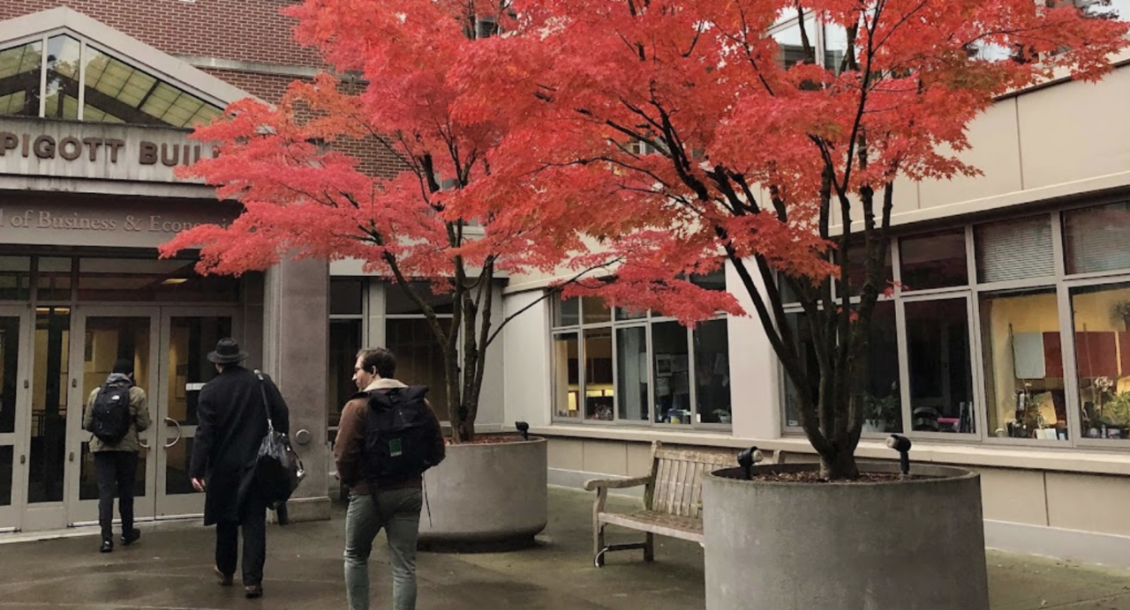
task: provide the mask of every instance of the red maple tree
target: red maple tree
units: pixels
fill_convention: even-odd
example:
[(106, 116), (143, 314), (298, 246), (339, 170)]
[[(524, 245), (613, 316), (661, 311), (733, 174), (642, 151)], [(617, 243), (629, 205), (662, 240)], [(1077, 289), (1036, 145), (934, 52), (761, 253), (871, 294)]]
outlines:
[[(455, 114), (468, 120), (504, 119), (510, 124), (491, 171), (534, 181), (533, 198), (522, 205), (534, 210), (566, 203), (601, 212), (564, 231), (579, 230), (600, 242), (600, 257), (612, 253), (622, 260), (616, 280), (593, 291), (615, 302), (656, 309), (690, 322), (712, 316), (717, 303), (688, 298), (679, 274), (711, 271), (728, 261), (736, 270), (788, 378), (797, 388), (799, 422), (821, 460), (823, 478), (834, 480), (859, 476), (854, 456), (861, 434), (871, 316), (890, 279), (884, 272), (896, 181), (942, 180), (979, 173), (959, 157), (969, 146), (965, 128), (1001, 95), (1064, 76), (1094, 80), (1111, 69), (1110, 58), (1125, 47), (1128, 27), (1096, 5), (1081, 11), (1072, 2), (1020, 0), (515, 0), (512, 7), (521, 18), (512, 33), (483, 46), (451, 71), (463, 86)], [(768, 31), (789, 14), (822, 26), (828, 34), (818, 55), (815, 24), (799, 29), (790, 55)], [(810, 371), (784, 303), (799, 301), (818, 364)], [(490, 212), (510, 203), (476, 199), (459, 202), (465, 215)]]
[[(163, 252), (202, 245), (202, 271), (232, 273), (269, 267), (283, 256), (356, 257), (397, 281), (424, 311), (446, 357), (447, 387), (456, 439), (470, 439), (482, 381), (482, 352), (491, 340), (489, 286), (499, 274), (590, 269), (616, 263), (614, 281), (570, 284), (565, 294), (598, 294), (613, 304), (658, 310), (691, 324), (721, 311), (744, 312), (733, 295), (703, 290), (684, 278), (732, 263), (789, 378), (798, 388), (819, 387), (818, 398), (799, 395), (798, 415), (829, 479), (855, 478), (870, 318), (886, 282), (883, 271), (896, 176), (917, 182), (978, 173), (956, 156), (967, 148), (966, 126), (1001, 94), (1064, 75), (1094, 80), (1110, 69), (1109, 56), (1125, 47), (1126, 24), (1085, 14), (1068, 2), (1046, 4), (1023, 0), (517, 0), (310, 0), (284, 11), (299, 19), (299, 42), (317, 47), (343, 80), (328, 76), (295, 85), (275, 108), (245, 100), (230, 107), (224, 120), (198, 130), (198, 137), (219, 142), (220, 156), (190, 168), (246, 209), (230, 227), (201, 227), (178, 236)], [(798, 61), (782, 61), (782, 47), (766, 32), (789, 12), (817, 20), (842, 43), (818, 53), (812, 29), (802, 27)], [(403, 160), (403, 171), (391, 178), (370, 177), (337, 144), (358, 139), (387, 147)], [(785, 286), (802, 305), (818, 359), (816, 371), (806, 370), (782, 303)], [(453, 296), (456, 318), (447, 330), (409, 281), (422, 277)]]

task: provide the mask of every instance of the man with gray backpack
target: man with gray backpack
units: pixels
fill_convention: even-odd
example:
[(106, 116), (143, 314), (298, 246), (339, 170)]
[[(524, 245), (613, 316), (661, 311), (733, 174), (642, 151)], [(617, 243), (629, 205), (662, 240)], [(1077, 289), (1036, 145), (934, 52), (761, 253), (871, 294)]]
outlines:
[(395, 379), (396, 359), (390, 351), (379, 347), (358, 352), (353, 378), (359, 390), (343, 408), (334, 450), (338, 477), (351, 490), (346, 520), (345, 579), (350, 610), (369, 610), (369, 578), (367, 565), (374, 539), (382, 528), (386, 531), (393, 576), (393, 610), (414, 610), (416, 603), (416, 549), (423, 498), (423, 473), (445, 458), (445, 445), (438, 420), (426, 398), (427, 387), (409, 386)]
[(99, 552), (107, 553), (113, 550), (112, 522), (113, 518), (113, 500), (116, 492), (118, 498), (122, 529), (121, 543), (128, 547), (140, 538), (140, 531), (134, 527), (134, 486), (140, 448), (138, 433), (150, 427), (145, 391), (135, 385), (133, 380), (134, 368), (132, 359), (120, 359), (115, 364), (104, 385), (92, 391), (87, 402), (82, 428), (92, 433), (89, 447), (94, 459), (99, 495), (99, 521), (102, 541)]

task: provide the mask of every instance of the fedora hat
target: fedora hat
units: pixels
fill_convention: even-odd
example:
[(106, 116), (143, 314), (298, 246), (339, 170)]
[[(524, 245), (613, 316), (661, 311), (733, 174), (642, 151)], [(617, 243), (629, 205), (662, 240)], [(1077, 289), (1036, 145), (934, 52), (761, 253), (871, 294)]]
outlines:
[(218, 341), (215, 351), (211, 352), (207, 355), (207, 359), (212, 362), (218, 364), (232, 364), (237, 363), (247, 358), (248, 354), (241, 350), (237, 342), (230, 338), (223, 338)]

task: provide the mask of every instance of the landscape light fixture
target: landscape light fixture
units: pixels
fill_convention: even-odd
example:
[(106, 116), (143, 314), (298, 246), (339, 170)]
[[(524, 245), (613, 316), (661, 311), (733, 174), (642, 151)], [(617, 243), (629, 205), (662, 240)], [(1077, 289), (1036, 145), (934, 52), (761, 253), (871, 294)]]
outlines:
[(524, 440), (529, 441), (529, 424), (526, 422), (516, 422), (515, 426), (521, 435)]
[(756, 446), (752, 446), (738, 454), (738, 462), (742, 469), (746, 481), (752, 479), (752, 468), (755, 464), (760, 462), (765, 458)]
[(887, 438), (886, 445), (890, 448), (899, 452), (900, 456), (900, 463), (902, 475), (909, 475), (910, 465), (909, 454), (912, 444), (910, 440), (904, 436), (896, 434), (892, 434)]

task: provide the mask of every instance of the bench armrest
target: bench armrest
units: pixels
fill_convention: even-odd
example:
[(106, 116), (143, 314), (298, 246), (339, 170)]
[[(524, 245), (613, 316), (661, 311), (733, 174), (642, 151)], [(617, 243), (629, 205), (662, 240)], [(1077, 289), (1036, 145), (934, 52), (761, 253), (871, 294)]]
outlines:
[(584, 488), (588, 491), (594, 491), (600, 489), (621, 489), (642, 486), (651, 482), (651, 476), (645, 476), (626, 479), (595, 479), (586, 481)]

